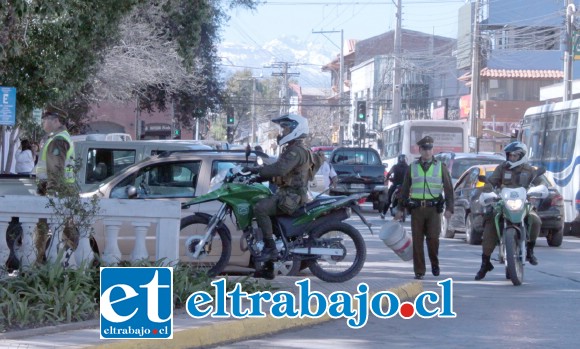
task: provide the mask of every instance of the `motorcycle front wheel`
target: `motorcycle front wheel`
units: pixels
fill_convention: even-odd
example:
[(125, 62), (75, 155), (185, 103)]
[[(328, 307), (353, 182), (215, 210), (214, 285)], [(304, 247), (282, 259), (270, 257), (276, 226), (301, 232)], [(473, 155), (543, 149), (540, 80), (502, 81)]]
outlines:
[(343, 282), (351, 279), (359, 273), (365, 263), (366, 257), (366, 246), (363, 238), (359, 231), (350, 225), (342, 222), (334, 222), (323, 226), (312, 233), (310, 238), (314, 240), (313, 247), (336, 249), (342, 249), (342, 255), (318, 255), (316, 259), (312, 261), (309, 267), (310, 271), (317, 277), (322, 280), (328, 282)]
[(521, 257), (523, 252), (518, 241), (518, 236), (517, 231), (513, 228), (507, 228), (504, 233), (506, 254), (505, 256), (506, 260), (506, 278), (508, 274), (514, 286), (518, 286), (522, 284), (524, 276), (524, 268)]
[[(190, 258), (192, 262), (207, 273), (209, 277), (214, 277), (223, 271), (228, 264), (231, 254), (231, 234), (221, 222), (216, 228), (215, 234), (211, 240), (211, 243), (208, 242), (203, 248), (199, 259)], [(180, 226), (180, 256), (183, 255), (191, 256), (197, 244), (203, 237), (207, 229), (211, 216), (197, 213), (196, 214), (182, 218)]]

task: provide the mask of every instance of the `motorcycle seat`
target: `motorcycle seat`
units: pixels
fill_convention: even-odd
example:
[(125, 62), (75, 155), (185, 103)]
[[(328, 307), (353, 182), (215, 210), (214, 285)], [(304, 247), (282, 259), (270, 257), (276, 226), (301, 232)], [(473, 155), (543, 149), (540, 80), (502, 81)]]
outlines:
[(298, 208), (290, 217), (298, 217), (305, 214), (310, 211), (322, 205), (328, 204), (331, 199), (334, 202), (346, 197), (347, 196), (324, 196), (315, 199)]

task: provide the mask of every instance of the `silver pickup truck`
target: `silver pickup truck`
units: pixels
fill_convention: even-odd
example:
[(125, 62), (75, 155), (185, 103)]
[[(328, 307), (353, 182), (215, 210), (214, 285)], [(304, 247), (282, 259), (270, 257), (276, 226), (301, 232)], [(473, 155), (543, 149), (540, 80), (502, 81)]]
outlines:
[[(125, 168), (150, 156), (166, 151), (191, 150), (198, 150), (211, 149), (211, 147), (196, 141), (165, 142), (161, 141), (74, 141), (76, 158), (81, 160), (81, 166), (77, 175), (77, 182), (83, 192), (95, 184), (103, 182)], [(2, 174), (0, 178), (0, 195), (36, 195), (36, 183), (34, 175), (20, 175)]]

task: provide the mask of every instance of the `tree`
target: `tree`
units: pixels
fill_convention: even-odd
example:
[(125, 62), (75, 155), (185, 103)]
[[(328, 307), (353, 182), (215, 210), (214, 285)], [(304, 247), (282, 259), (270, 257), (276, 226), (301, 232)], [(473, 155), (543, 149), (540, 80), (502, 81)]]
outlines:
[(219, 111), (223, 100), (223, 83), (219, 66), (220, 60), (217, 54), (217, 44), (220, 40), (219, 29), (229, 18), (225, 12), (236, 7), (255, 8), (255, 1), (245, 0), (232, 1), (188, 0), (162, 0), (160, 1), (146, 1), (135, 9), (122, 24), (123, 39), (108, 55), (103, 68), (97, 78), (99, 82), (99, 94), (104, 97), (125, 100), (136, 96), (140, 109), (150, 111), (156, 110), (165, 111), (172, 102), (176, 121), (185, 127), (191, 126), (195, 118), (205, 117), (210, 112)]
[(13, 0), (0, 3), (0, 18), (3, 28), (0, 38), (0, 80), (4, 86), (13, 86), (17, 88), (17, 109), (19, 118), (29, 114), (34, 107), (42, 107), (48, 103), (59, 103), (74, 97), (82, 88), (90, 76), (94, 75), (107, 47), (118, 38), (118, 25), (123, 17), (139, 0), (118, 1), (114, 0), (91, 1), (77, 0)]

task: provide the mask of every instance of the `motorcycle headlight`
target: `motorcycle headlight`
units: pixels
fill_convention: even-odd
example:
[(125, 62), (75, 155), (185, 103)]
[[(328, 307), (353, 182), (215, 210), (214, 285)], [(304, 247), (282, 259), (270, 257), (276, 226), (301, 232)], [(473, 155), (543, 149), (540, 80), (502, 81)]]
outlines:
[(520, 210), (523, 206), (523, 200), (519, 199), (510, 199), (512, 200), (507, 200), (505, 201), (506, 207), (510, 210)]

